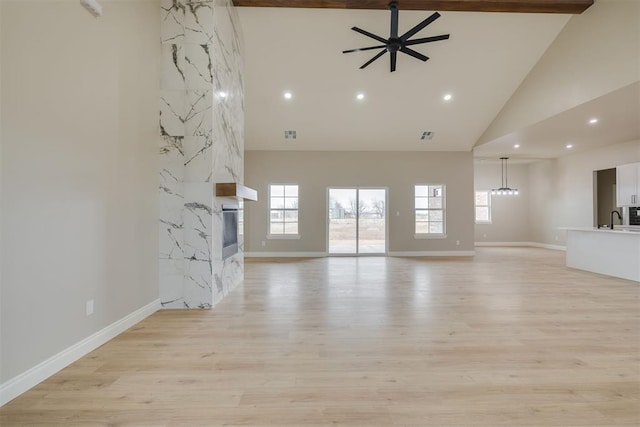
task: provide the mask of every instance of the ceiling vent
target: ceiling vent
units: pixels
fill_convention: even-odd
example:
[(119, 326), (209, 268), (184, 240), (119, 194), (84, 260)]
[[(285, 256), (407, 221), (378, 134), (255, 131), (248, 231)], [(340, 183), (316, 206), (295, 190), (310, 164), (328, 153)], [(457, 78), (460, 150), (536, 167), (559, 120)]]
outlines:
[(420, 139), (423, 140), (430, 140), (433, 138), (434, 134), (434, 132), (430, 131), (424, 131), (422, 134)]
[(285, 130), (284, 133), (285, 139), (296, 139), (297, 137), (296, 131), (294, 130)]

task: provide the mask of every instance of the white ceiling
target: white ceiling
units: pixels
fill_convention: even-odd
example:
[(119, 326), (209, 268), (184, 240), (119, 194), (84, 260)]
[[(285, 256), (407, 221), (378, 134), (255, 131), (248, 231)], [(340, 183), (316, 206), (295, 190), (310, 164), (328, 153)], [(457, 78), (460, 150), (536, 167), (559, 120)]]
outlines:
[[(506, 135), (475, 148), (474, 157), (488, 159), (508, 156), (512, 159), (533, 159), (553, 158), (609, 144), (640, 139), (640, 82), (636, 82), (528, 127)], [(588, 123), (593, 118), (597, 118), (598, 122), (594, 124)], [(514, 148), (514, 144), (519, 144), (520, 148)], [(565, 146), (572, 145), (570, 149)]]
[[(254, 8), (238, 7), (245, 44), (245, 74), (246, 150), (412, 150), (469, 151), (569, 19), (570, 15), (450, 12), (441, 12), (443, 16), (413, 38), (450, 33), (450, 40), (416, 46), (416, 50), (432, 58), (425, 63), (399, 53), (396, 73), (389, 73), (389, 56), (385, 55), (364, 70), (358, 69), (378, 51), (341, 54), (342, 50), (380, 44), (351, 30), (353, 25), (387, 38), (389, 29), (389, 11), (318, 9)], [(401, 11), (399, 28), (401, 35), (433, 12)], [(297, 140), (284, 140), (284, 130), (297, 130)], [(430, 141), (420, 141), (422, 131), (434, 131), (436, 136)], [(454, 97), (449, 103), (442, 100), (444, 93), (451, 93)], [(294, 94), (288, 102), (282, 95), (287, 89)], [(363, 102), (355, 99), (357, 92), (366, 93)]]

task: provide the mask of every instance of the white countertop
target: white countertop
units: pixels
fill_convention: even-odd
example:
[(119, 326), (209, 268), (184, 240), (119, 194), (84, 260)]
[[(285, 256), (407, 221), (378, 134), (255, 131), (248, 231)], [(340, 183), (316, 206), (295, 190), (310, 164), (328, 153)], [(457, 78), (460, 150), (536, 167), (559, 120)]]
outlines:
[(582, 231), (587, 232), (606, 233), (613, 234), (632, 235), (636, 235), (640, 237), (640, 229), (616, 228), (614, 226), (614, 229), (602, 228), (575, 227), (573, 228), (569, 227), (565, 229), (568, 231)]

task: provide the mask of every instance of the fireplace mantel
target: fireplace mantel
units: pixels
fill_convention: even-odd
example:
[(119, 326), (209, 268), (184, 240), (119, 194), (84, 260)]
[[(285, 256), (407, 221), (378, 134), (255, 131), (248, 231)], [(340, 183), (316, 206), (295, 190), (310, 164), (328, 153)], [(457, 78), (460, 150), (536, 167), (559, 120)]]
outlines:
[(251, 201), (257, 201), (257, 191), (251, 188), (238, 183), (216, 183), (216, 197), (230, 197), (248, 200)]

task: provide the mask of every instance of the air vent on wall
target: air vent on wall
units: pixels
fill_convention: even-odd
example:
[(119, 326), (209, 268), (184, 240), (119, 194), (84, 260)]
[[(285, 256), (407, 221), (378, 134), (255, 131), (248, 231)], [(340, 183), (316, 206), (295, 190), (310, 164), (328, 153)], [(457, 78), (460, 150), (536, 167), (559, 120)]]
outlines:
[(297, 137), (296, 131), (294, 130), (285, 130), (284, 133), (285, 139), (296, 139)]
[(421, 136), (421, 140), (430, 140), (433, 138), (434, 134), (434, 132), (430, 131), (424, 131)]

